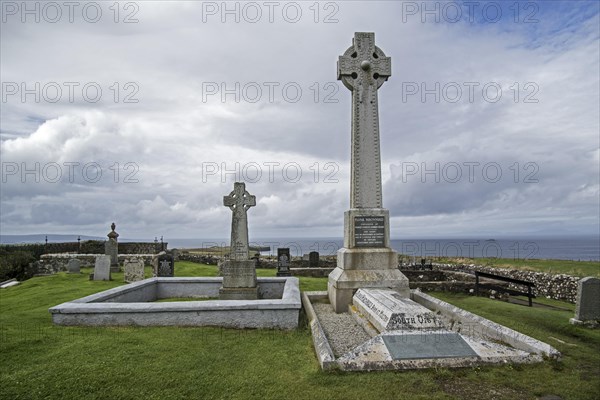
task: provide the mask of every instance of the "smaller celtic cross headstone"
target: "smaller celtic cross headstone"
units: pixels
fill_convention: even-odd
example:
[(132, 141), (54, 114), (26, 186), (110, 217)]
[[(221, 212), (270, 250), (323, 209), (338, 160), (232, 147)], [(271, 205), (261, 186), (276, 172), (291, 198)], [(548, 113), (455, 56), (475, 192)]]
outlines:
[(237, 181), (234, 185), (234, 189), (228, 196), (224, 196), (223, 200), (223, 204), (232, 210), (232, 216), (230, 250), (230, 259), (219, 262), (219, 268), (220, 274), (223, 278), (223, 285), (219, 291), (219, 298), (225, 300), (252, 300), (258, 298), (258, 291), (255, 266), (255, 261), (249, 258), (249, 250), (248, 227), (247, 211), (252, 207), (256, 205), (256, 198), (248, 193), (245, 188), (245, 184)]
[(247, 211), (252, 207), (256, 205), (256, 198), (248, 193), (245, 188), (245, 184), (237, 181), (234, 185), (234, 190), (228, 196), (224, 196), (223, 200), (223, 204), (232, 210), (231, 240), (230, 243), (230, 259), (235, 260), (247, 260), (249, 249), (248, 228)]

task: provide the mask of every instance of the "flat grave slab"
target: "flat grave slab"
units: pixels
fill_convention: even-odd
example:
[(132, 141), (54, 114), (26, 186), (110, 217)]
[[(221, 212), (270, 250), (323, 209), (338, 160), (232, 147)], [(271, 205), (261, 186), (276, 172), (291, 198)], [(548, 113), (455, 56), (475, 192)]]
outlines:
[(395, 335), (383, 335), (382, 339), (390, 355), (393, 360), (411, 359), (450, 358), (455, 357), (477, 357), (478, 355), (461, 336), (461, 335), (455, 332), (434, 332), (411, 334), (403, 333)]
[(443, 326), (441, 320), (430, 310), (408, 298), (403, 298), (400, 294), (395, 291), (387, 289), (359, 289), (353, 297), (353, 303), (355, 306), (379, 332), (394, 330), (406, 330), (441, 329)]

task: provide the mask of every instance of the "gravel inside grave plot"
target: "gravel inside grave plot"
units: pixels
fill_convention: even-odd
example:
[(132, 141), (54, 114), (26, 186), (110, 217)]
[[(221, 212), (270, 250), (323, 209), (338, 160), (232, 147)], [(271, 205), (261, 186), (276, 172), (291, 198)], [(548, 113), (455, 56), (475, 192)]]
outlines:
[(312, 306), (323, 329), (336, 358), (352, 350), (359, 345), (365, 342), (371, 338), (349, 313), (336, 314), (330, 304), (318, 303), (313, 303)]

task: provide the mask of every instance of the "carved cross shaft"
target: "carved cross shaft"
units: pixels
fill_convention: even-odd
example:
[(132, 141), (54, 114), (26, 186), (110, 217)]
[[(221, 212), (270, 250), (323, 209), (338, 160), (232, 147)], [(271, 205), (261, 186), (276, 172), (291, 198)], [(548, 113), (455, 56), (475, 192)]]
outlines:
[(230, 258), (236, 260), (248, 260), (249, 243), (248, 234), (247, 213), (248, 209), (256, 205), (256, 200), (255, 196), (251, 195), (245, 190), (245, 183), (235, 182), (233, 191), (227, 196), (223, 196), (223, 204), (232, 210), (232, 220), (230, 250)]
[(351, 208), (382, 208), (381, 172), (379, 126), (377, 90), (391, 75), (391, 59), (384, 54), (375, 44), (374, 33), (356, 32), (353, 41), (353, 45), (338, 59), (338, 77), (348, 89), (352, 91), (352, 141), (351, 164)]

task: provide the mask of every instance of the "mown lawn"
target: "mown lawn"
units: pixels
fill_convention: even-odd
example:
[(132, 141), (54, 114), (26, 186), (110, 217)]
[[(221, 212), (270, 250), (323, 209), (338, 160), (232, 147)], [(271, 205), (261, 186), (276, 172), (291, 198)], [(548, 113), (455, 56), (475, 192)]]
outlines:
[[(72, 275), (61, 273), (53, 276), (33, 278), (18, 286), (0, 291), (0, 399), (335, 399), (534, 399), (551, 393), (565, 399), (596, 399), (600, 389), (600, 333), (568, 324), (574, 306), (560, 302), (567, 310), (529, 308), (488, 299), (434, 292), (437, 297), (550, 343), (563, 353), (563, 361), (531, 365), (507, 365), (496, 367), (397, 372), (352, 373), (322, 372), (315, 357), (309, 330), (304, 326), (293, 332), (261, 330), (234, 330), (215, 328), (104, 328), (60, 327), (52, 325), (48, 307), (123, 284), (123, 274), (114, 274), (111, 282), (90, 282), (86, 274)], [(176, 276), (217, 276), (217, 267), (184, 262), (177, 262)], [(301, 278), (302, 290), (326, 290), (326, 278)], [(259, 276), (273, 276), (275, 270), (258, 270)]]

